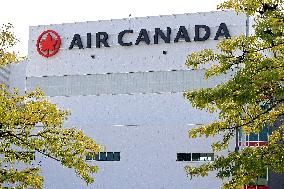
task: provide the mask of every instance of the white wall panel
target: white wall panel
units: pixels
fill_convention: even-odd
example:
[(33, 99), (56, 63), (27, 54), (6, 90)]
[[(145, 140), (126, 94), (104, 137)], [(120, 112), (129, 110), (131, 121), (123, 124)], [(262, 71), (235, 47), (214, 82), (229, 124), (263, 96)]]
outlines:
[(41, 88), (47, 96), (63, 96), (86, 95), (116, 94), (146, 93), (173, 92), (181, 92), (189, 90), (212, 87), (225, 81), (233, 74), (231, 73), (217, 77), (213, 77), (208, 80), (204, 79), (205, 70), (181, 70), (177, 71), (165, 71), (147, 72), (125, 73), (106, 74), (82, 75), (51, 76), (45, 77), (27, 77), (27, 91), (33, 90), (36, 88)]
[[(46, 186), (52, 186), (56, 188), (66, 187), (74, 189), (79, 188), (115, 188), (113, 189), (128, 188), (142, 189), (149, 188), (167, 189), (178, 188), (219, 188), (220, 182), (212, 175), (204, 179), (196, 178), (191, 181), (187, 178), (183, 168), (189, 163), (176, 161), (176, 153), (181, 152), (211, 152), (211, 148), (210, 143), (217, 139), (189, 139), (186, 132), (193, 126), (188, 123), (208, 123), (216, 118), (206, 112), (193, 109), (180, 92), (175, 94), (153, 94), (119, 95), (113, 96), (109, 95), (97, 96), (65, 97), (55, 97), (49, 98), (63, 109), (72, 109), (72, 115), (66, 123), (68, 127), (73, 126), (79, 129), (83, 129), (86, 134), (105, 146), (107, 151), (121, 151), (121, 161), (117, 162), (93, 162), (101, 168), (99, 173), (95, 175), (96, 179), (96, 183), (87, 187), (77, 178), (71, 170), (62, 170), (56, 163), (44, 162), (43, 165)], [(117, 126), (114, 125), (128, 125), (126, 124), (138, 125), (129, 127)], [(55, 176), (49, 174), (51, 173), (57, 174)], [(194, 163), (191, 165), (198, 165), (198, 163)]]

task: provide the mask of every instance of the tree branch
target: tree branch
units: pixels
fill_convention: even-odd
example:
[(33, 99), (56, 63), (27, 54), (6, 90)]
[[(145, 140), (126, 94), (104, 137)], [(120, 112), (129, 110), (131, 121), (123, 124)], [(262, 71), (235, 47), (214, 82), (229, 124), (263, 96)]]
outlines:
[[(59, 162), (61, 162), (61, 160), (56, 158), (49, 154), (44, 152), (45, 151), (35, 148), (34, 149), (34, 150), (45, 156), (55, 160)], [(17, 135), (12, 133), (9, 131), (8, 131), (11, 137), (13, 137), (17, 139), (23, 143), (24, 145), (29, 146), (30, 146), (30, 145)]]

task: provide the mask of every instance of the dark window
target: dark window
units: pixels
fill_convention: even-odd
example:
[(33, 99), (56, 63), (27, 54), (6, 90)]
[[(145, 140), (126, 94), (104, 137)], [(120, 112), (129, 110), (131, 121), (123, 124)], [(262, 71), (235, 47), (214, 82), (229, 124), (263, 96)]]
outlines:
[(258, 134), (252, 133), (249, 135), (249, 141), (258, 141)]
[(214, 161), (214, 153), (177, 153), (177, 161)]
[(98, 160), (99, 158), (99, 154), (93, 153), (88, 153), (88, 155), (86, 155), (86, 160)]
[(97, 161), (107, 161), (107, 153), (105, 152), (100, 152), (99, 155), (99, 160)]
[(200, 153), (193, 153), (192, 156), (192, 161), (199, 161), (200, 159)]
[(92, 155), (94, 155), (92, 153), (88, 153), (86, 156), (86, 160), (92, 160), (93, 159)]
[(192, 153), (192, 161), (214, 161), (214, 153)]
[(94, 154), (94, 160), (99, 161), (99, 152), (98, 154)]
[(107, 161), (114, 161), (114, 153), (112, 152), (107, 152)]
[(177, 160), (175, 161), (191, 161), (191, 153), (177, 153)]
[(248, 135), (247, 135), (241, 131), (239, 133), (239, 139), (240, 145), (253, 146), (265, 145), (264, 144), (263, 142), (267, 142), (268, 141), (269, 129), (267, 126), (265, 127), (263, 127), (261, 131), (257, 134), (253, 133), (251, 133)]
[(249, 141), (249, 135), (246, 135), (246, 141)]
[(256, 188), (267, 189), (268, 183), (267, 175), (267, 171), (263, 171), (265, 172), (261, 175), (263, 176), (258, 177), (256, 180), (252, 180), (247, 187), (246, 185), (245, 188)]
[(243, 134), (244, 134), (242, 130), (239, 130), (239, 141), (242, 141)]
[(114, 152), (113, 154), (114, 160), (112, 161), (120, 161), (120, 152)]
[(259, 134), (259, 141), (268, 141), (268, 127), (264, 127), (260, 133)]
[(214, 161), (214, 153), (201, 153), (200, 161)]
[(86, 160), (104, 161), (120, 161), (120, 152), (99, 152), (98, 154), (94, 153), (90, 153), (86, 156)]

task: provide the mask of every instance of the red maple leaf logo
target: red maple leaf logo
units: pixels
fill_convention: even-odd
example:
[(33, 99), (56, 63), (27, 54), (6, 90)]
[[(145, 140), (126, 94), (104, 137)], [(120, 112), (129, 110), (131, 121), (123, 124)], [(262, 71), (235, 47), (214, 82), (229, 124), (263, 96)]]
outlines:
[(57, 40), (53, 39), (53, 38), (48, 32), (46, 39), (44, 39), (40, 42), (42, 51), (48, 51), (46, 50), (53, 51), (55, 50), (56, 43), (57, 45)]
[(52, 30), (47, 30), (43, 32), (42, 32), (40, 36), (38, 37), (36, 45), (38, 53), (44, 57), (48, 58), (51, 57), (57, 53), (60, 48), (61, 42), (60, 35), (59, 37), (58, 33)]

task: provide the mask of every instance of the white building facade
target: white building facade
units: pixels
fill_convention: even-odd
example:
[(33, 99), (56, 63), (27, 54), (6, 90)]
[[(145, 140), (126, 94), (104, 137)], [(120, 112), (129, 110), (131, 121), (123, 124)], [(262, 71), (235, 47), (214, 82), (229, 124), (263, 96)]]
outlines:
[(249, 28), (246, 16), (230, 11), (220, 11), (215, 12), (136, 18), (30, 27), (28, 62), (12, 67), (9, 79), (10, 87), (17, 87), (24, 91), (30, 91), (38, 87), (42, 88), (48, 98), (62, 109), (69, 109), (72, 113), (69, 119), (65, 122), (66, 127), (74, 127), (81, 129), (98, 143), (105, 146), (106, 152), (97, 157), (87, 157), (86, 161), (99, 166), (100, 172), (94, 175), (96, 182), (88, 186), (76, 176), (73, 170), (61, 167), (57, 162), (44, 158), (36, 157), (36, 162), (41, 162), (44, 179), (44, 188), (59, 189), (63, 188), (70, 189), (89, 188), (110, 189), (179, 189), (188, 188), (197, 189), (218, 188), (222, 183), (212, 174), (204, 178), (195, 178), (189, 181), (183, 167), (189, 164), (198, 166), (205, 161), (210, 161), (219, 154), (212, 154), (211, 143), (217, 139), (208, 138), (190, 139), (187, 134), (189, 129), (216, 119), (216, 115), (211, 115), (206, 112), (194, 109), (183, 96), (183, 91), (212, 87), (226, 80), (229, 76), (222, 76), (204, 80), (204, 69), (192, 70), (185, 66), (186, 59), (189, 54), (206, 48), (215, 49), (218, 42), (229, 37), (248, 33)]

